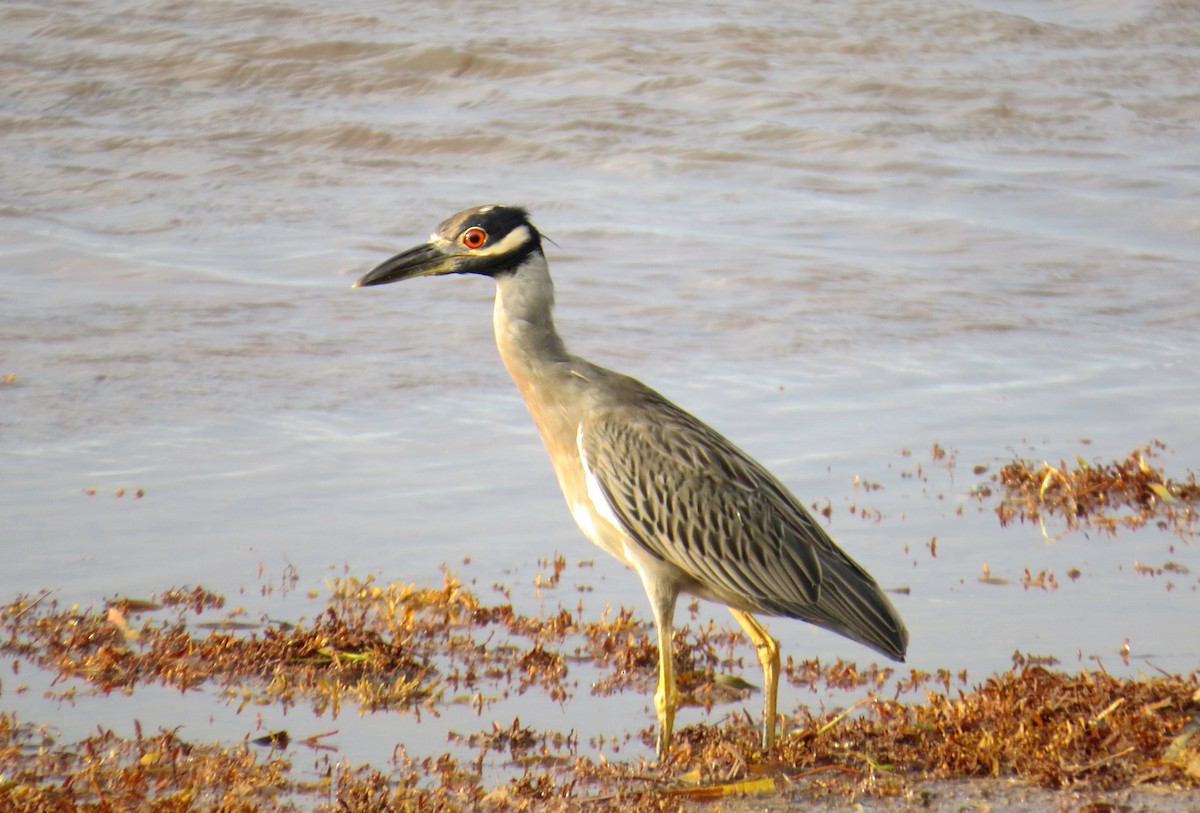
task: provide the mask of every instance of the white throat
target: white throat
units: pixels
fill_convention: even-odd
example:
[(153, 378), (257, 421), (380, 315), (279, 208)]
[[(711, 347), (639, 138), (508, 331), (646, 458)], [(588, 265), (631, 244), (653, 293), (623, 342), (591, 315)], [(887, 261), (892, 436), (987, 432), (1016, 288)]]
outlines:
[(502, 357), (510, 372), (516, 377), (517, 372), (528, 374), (546, 366), (569, 358), (563, 343), (556, 331), (553, 320), (554, 288), (544, 254), (535, 252), (512, 272), (497, 277), (497, 289), (493, 315), (493, 324), (496, 340)]

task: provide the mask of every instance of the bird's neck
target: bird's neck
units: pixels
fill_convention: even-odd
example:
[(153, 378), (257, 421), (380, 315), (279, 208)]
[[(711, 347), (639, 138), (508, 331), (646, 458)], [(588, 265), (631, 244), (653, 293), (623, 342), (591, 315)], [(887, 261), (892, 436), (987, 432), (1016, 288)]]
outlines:
[(552, 377), (554, 369), (571, 358), (555, 328), (553, 318), (554, 290), (545, 256), (539, 251), (532, 254), (514, 272), (498, 277), (493, 319), (495, 335), (501, 357), (506, 367), (523, 394), (528, 386)]
[(553, 317), (554, 290), (545, 258), (540, 251), (532, 254), (514, 272), (498, 277), (493, 321), (497, 343), (502, 360), (520, 392), (549, 455), (561, 488), (573, 513), (590, 517), (582, 496), (587, 489), (577, 447), (579, 426), (587, 416), (590, 402), (588, 374), (593, 368), (586, 362), (568, 353), (554, 326)]

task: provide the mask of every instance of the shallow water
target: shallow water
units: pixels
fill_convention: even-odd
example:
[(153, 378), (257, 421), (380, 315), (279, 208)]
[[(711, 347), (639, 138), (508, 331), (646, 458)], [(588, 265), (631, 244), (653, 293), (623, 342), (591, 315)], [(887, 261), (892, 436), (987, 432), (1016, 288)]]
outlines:
[[(758, 456), (806, 500), (833, 506), (832, 533), (889, 588), (911, 631), (910, 667), (966, 669), (976, 681), (1008, 666), (1014, 649), (1123, 672), (1196, 669), (1199, 562), (1193, 545), (1156, 530), (1046, 542), (1033, 525), (1004, 528), (966, 492), (1011, 457), (1112, 460), (1157, 437), (1175, 451), (1160, 462), (1178, 477), (1200, 460), (1196, 378), (1200, 307), (1199, 11), (1170, 2), (696, 4), (596, 2), (523, 9), (500, 4), (248, 2), (16, 3), (0, 5), (0, 375), (17, 374), (0, 388), (0, 597), (49, 588), (68, 604), (200, 583), (273, 618), (319, 613), (306, 592), (342, 570), (419, 583), (440, 581), (443, 562), (482, 584), (532, 585), (541, 558), (587, 559), (588, 611), (645, 604), (637, 578), (589, 547), (571, 523), (528, 417), (491, 347), (488, 282), (458, 278), (352, 291), (350, 281), (460, 208), (493, 200), (526, 204), (550, 238), (562, 330), (576, 352), (644, 379)], [(138, 716), (148, 728), (187, 717), (205, 735), (241, 739), (252, 722), (202, 698), (91, 699), (73, 709), (45, 706), (4, 686), (3, 704), (68, 730)], [(614, 736), (654, 720), (648, 697), (591, 698), (583, 689), (566, 709), (516, 701), (493, 716)], [(490, 725), (450, 714), (438, 722), (342, 715), (339, 749), (351, 759), (386, 759), (393, 745), (444, 750), (444, 728)], [(869, 660), (864, 650), (798, 623), (774, 622), (787, 654)], [(1054, 570), (1059, 590), (1023, 590), (1017, 583), (1024, 571)], [(296, 593), (259, 594), (291, 566), (301, 577)], [(1133, 570), (1171, 560), (1191, 571), (1152, 579)], [(957, 451), (954, 470), (928, 456), (933, 443)], [(826, 702), (786, 690), (780, 707)], [(985, 562), (1009, 587), (976, 582)], [(879, 510), (878, 522), (852, 516), (849, 505)], [(855, 475), (884, 489), (855, 492)]]

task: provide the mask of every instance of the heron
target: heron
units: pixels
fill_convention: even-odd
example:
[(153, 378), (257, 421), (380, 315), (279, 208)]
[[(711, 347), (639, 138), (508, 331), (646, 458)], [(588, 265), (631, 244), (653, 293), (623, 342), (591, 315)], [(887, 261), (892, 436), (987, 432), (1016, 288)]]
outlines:
[(686, 594), (726, 605), (754, 646), (764, 674), (763, 749), (770, 750), (776, 741), (780, 647), (754, 614), (795, 618), (832, 631), (898, 661), (904, 661), (909, 634), (900, 616), (875, 579), (840, 548), (793, 494), (768, 470), (712, 428), (639, 381), (569, 353), (553, 322), (554, 288), (540, 235), (527, 210), (519, 206), (485, 205), (464, 210), (443, 221), (425, 243), (391, 257), (361, 277), (354, 287), (366, 287), (426, 276), (473, 274), (493, 278), (496, 288), (492, 322), (499, 354), (535, 423), (572, 516), (587, 539), (638, 572), (656, 625), (659, 665), (654, 704), (658, 722), (657, 755), (661, 761), (669, 755), (679, 697), (673, 666), (673, 618), (678, 596)]

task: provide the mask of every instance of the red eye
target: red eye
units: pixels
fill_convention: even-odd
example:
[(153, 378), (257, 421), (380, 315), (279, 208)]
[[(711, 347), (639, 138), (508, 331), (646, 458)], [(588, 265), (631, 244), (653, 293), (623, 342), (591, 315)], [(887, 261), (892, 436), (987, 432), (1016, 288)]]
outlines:
[(487, 233), (482, 228), (476, 227), (472, 227), (464, 232), (460, 237), (462, 245), (472, 250), (481, 248), (487, 241)]

